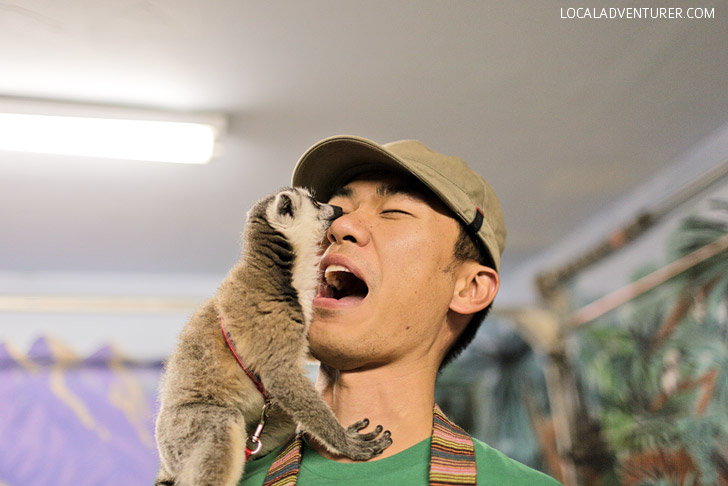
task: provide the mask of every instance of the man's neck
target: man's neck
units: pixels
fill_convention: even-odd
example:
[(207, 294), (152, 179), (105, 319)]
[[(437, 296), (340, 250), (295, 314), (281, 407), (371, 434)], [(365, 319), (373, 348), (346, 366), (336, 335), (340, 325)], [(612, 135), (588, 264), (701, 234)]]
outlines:
[[(317, 388), (340, 422), (345, 427), (365, 418), (369, 419), (369, 427), (361, 432), (372, 431), (378, 424), (391, 432), (393, 444), (373, 460), (389, 457), (410, 447), (431, 436), (434, 399), (434, 387), (437, 370), (429, 368), (418, 368), (390, 366), (362, 371), (341, 372), (322, 366), (317, 382)], [(332, 455), (321, 446), (312, 441), (312, 445), (321, 455), (340, 462), (353, 462), (346, 458)]]

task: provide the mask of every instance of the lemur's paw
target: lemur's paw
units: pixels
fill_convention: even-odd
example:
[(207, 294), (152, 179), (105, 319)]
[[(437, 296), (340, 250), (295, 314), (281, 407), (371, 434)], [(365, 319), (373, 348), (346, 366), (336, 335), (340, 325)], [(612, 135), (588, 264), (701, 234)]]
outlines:
[(358, 432), (369, 425), (369, 419), (364, 419), (349, 426), (346, 430), (347, 442), (346, 447), (342, 450), (342, 454), (353, 460), (365, 461), (381, 453), (392, 444), (391, 434), (388, 430), (383, 432), (383, 427), (379, 424), (372, 432), (364, 433)]

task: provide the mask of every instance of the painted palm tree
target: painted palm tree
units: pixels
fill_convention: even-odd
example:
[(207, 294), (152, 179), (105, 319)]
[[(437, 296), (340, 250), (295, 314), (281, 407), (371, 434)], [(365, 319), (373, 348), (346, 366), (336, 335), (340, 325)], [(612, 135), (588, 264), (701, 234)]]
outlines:
[[(510, 325), (490, 316), (483, 324), (476, 338), (460, 358), (444, 369), (439, 377), (436, 392), (436, 400), (449, 416), (470, 433), (513, 458), (538, 469), (554, 474), (549, 455), (551, 446), (544, 448), (534, 427), (548, 427), (548, 401), (542, 369), (542, 360)], [(536, 416), (543, 418), (537, 423), (533, 423)]]
[[(584, 380), (589, 386), (594, 406), (598, 407), (602, 431), (618, 462), (618, 484), (630, 486), (690, 486), (728, 484), (728, 252), (723, 251), (577, 332)], [(667, 241), (669, 260), (676, 260), (728, 234), (728, 223), (694, 216), (686, 218)]]

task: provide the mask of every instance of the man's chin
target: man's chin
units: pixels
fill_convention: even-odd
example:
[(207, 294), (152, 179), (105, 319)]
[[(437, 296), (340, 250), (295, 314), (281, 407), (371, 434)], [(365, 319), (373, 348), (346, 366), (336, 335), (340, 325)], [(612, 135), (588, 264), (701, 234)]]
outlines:
[(328, 375), (336, 375), (341, 371), (345, 371), (349, 368), (351, 359), (347, 356), (339, 349), (333, 349), (329, 346), (321, 346), (311, 350), (311, 354), (320, 364), (320, 371), (324, 372)]

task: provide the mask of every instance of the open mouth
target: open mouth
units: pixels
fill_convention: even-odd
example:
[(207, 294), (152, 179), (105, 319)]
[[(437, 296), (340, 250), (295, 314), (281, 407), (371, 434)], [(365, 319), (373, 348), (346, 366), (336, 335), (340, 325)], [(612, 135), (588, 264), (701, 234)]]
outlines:
[(357, 299), (358, 300), (364, 299), (367, 295), (369, 291), (367, 284), (353, 273), (347, 268), (341, 265), (332, 264), (327, 267), (324, 272), (322, 281), (319, 287), (319, 297), (334, 299), (340, 301)]

